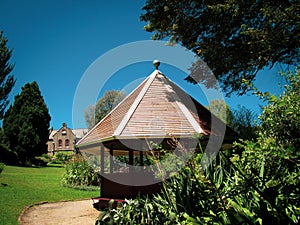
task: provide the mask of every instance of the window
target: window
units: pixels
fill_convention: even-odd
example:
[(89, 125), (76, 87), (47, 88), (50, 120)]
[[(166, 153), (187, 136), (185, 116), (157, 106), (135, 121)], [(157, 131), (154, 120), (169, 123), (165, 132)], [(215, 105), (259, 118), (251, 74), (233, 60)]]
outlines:
[(62, 135), (66, 135), (67, 133), (67, 132), (64, 128), (62, 131)]
[(69, 139), (67, 139), (66, 138), (65, 143), (66, 148), (69, 148)]
[(60, 138), (58, 141), (58, 147), (61, 148), (62, 148), (62, 140)]

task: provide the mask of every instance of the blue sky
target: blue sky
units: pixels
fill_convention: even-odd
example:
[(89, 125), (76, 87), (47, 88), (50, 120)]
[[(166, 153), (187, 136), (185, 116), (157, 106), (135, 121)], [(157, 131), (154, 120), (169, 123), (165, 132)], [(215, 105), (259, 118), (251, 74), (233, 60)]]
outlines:
[[(81, 108), (79, 107), (74, 118), (74, 100), (81, 82), (98, 59), (115, 49), (116, 57), (112, 57), (102, 68), (114, 65), (125, 58), (129, 60), (133, 53), (131, 50), (119, 55), (122, 46), (132, 43), (151, 40), (151, 34), (143, 30), (144, 23), (139, 20), (144, 1), (134, 0), (117, 0), (105, 1), (91, 0), (87, 1), (79, 0), (0, 0), (0, 29), (9, 40), (8, 46), (13, 49), (13, 56), (11, 62), (15, 63), (13, 74), (17, 80), (16, 84), (10, 96), (11, 102), (16, 94), (20, 93), (22, 86), (28, 82), (37, 81), (52, 118), (51, 125), (55, 129), (59, 129), (62, 123), (66, 122), (70, 128), (82, 128), (86, 126), (83, 114), (83, 108), (95, 102), (82, 98)], [(121, 66), (114, 74), (109, 74), (109, 79), (103, 84), (90, 82), (91, 86), (101, 86), (97, 97), (101, 97), (105, 90), (118, 89), (132, 90), (138, 83), (152, 72), (154, 68), (149, 57), (144, 59), (143, 55), (147, 55), (146, 48), (139, 47), (134, 50), (135, 54), (138, 52), (143, 60), (139, 62), (134, 61), (126, 66)], [(207, 100), (199, 87), (187, 83), (182, 79), (187, 75), (183, 70), (162, 60), (161, 71), (182, 87), (190, 94), (203, 104), (207, 104)], [(274, 68), (273, 70), (261, 73), (265, 76), (259, 76), (255, 84), (264, 91), (279, 93), (277, 85), (280, 79), (276, 72), (278, 68)], [(234, 110), (239, 104), (259, 112), (259, 105), (263, 103), (255, 97), (251, 96), (224, 98)], [(97, 76), (107, 76), (101, 69), (97, 72)], [(161, 51), (157, 51), (156, 58), (160, 59)], [(86, 85), (87, 95), (90, 87)], [(185, 53), (178, 56), (179, 60)]]

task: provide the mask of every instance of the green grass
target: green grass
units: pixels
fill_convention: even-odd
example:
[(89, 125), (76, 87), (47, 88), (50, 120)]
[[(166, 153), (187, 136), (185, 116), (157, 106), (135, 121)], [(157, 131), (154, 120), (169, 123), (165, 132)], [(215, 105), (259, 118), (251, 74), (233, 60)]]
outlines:
[(18, 224), (17, 218), (25, 207), (34, 204), (45, 201), (52, 202), (63, 200), (72, 200), (95, 197), (99, 196), (99, 191), (89, 191), (77, 190), (61, 186), (60, 182), (64, 173), (64, 168), (50, 167), (39, 168), (21, 167), (6, 166), (0, 176), (0, 225), (14, 225)]

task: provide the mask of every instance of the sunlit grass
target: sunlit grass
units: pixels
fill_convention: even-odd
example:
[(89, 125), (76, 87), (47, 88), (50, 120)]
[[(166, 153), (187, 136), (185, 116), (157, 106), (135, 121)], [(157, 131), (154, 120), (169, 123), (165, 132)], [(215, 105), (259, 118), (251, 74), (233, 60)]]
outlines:
[(0, 224), (7, 225), (14, 224), (14, 225), (18, 224), (17, 218), (25, 207), (34, 204), (45, 201), (52, 202), (63, 200), (73, 200), (92, 197), (99, 196), (99, 191), (91, 191), (75, 190), (70, 188), (62, 187), (60, 183), (64, 172), (64, 168), (51, 167), (39, 168), (20, 167), (6, 166), (0, 176)]

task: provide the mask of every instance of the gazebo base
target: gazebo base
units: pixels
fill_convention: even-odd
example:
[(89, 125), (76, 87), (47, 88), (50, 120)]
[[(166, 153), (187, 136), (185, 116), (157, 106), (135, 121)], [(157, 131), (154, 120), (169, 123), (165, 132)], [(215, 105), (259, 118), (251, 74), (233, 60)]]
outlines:
[[(160, 181), (154, 179), (154, 175), (149, 173), (116, 173), (112, 174), (107, 174), (107, 176), (101, 176), (101, 197), (109, 198), (114, 199), (123, 199), (127, 198), (128, 199), (137, 197), (139, 195), (149, 195), (154, 194), (160, 191)], [(149, 185), (143, 185), (138, 183), (141, 179), (149, 181)]]
[[(92, 198), (94, 208), (100, 210), (109, 207), (109, 201), (113, 199), (113, 208), (116, 208), (120, 203), (124, 203), (126, 199), (132, 199), (138, 197), (136, 196), (152, 195), (159, 192), (161, 186), (159, 180), (155, 180), (153, 174), (147, 173), (116, 173), (112, 174), (106, 174), (105, 176), (101, 176), (101, 193), (100, 197)], [(139, 177), (148, 181), (153, 181), (152, 184), (138, 186)], [(128, 183), (128, 181), (133, 181), (133, 183), (129, 185), (123, 183)], [(120, 182), (114, 182), (118, 180)]]

